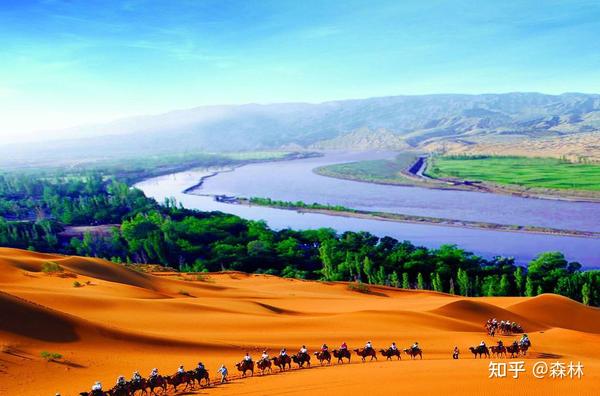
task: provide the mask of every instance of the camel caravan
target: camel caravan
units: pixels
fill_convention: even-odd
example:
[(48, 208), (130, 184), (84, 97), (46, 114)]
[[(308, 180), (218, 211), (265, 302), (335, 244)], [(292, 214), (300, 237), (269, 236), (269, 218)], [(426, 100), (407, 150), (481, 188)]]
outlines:
[[(208, 371), (200, 361), (194, 370), (186, 371), (182, 364), (174, 375), (160, 375), (157, 368), (153, 369), (148, 378), (144, 378), (136, 371), (128, 382), (124, 376), (119, 376), (115, 385), (110, 390), (103, 390), (101, 382), (97, 381), (89, 392), (81, 392), (79, 396), (111, 396), (162, 395), (169, 393), (185, 392), (210, 385), (210, 377)], [(296, 354), (290, 355), (284, 347), (277, 356), (270, 357), (266, 349), (262, 354), (259, 360), (255, 362), (248, 352), (235, 366), (241, 377), (252, 376), (257, 370), (263, 375), (270, 373), (276, 367), (281, 372), (292, 370), (292, 363), (296, 364), (299, 369), (311, 367), (311, 355), (304, 344)], [(331, 365), (333, 359), (337, 359), (338, 364), (350, 363), (352, 355), (345, 341), (339, 348), (331, 351), (325, 343), (320, 350), (314, 352), (315, 359), (322, 365)], [(369, 340), (363, 348), (354, 349), (355, 354), (364, 362), (369, 358), (377, 360), (377, 352)], [(387, 349), (380, 349), (380, 355), (390, 361), (395, 356), (399, 361), (402, 354), (394, 341)], [(419, 356), (422, 360), (422, 351), (416, 341), (412, 346), (402, 350), (413, 359)], [(221, 376), (220, 383), (228, 382), (228, 370), (223, 364), (218, 371)]]
[(519, 334), (524, 332), (521, 326), (517, 323), (513, 321), (507, 320), (498, 322), (496, 318), (491, 318), (486, 321), (485, 327), (487, 331), (490, 336), (494, 337), (497, 332), (503, 335)]
[[(116, 385), (110, 389), (105, 391), (99, 381), (94, 384), (90, 392), (81, 392), (79, 396), (111, 396), (164, 395), (171, 392), (175, 393), (191, 391), (200, 388), (210, 386), (210, 376), (203, 363), (199, 362), (194, 370), (186, 371), (182, 364), (174, 375), (161, 375), (155, 367), (148, 378), (144, 378), (136, 371), (128, 382), (123, 375), (118, 377)], [(242, 360), (235, 365), (241, 377), (252, 376), (258, 371), (262, 375), (273, 373), (273, 368), (278, 368), (279, 372), (284, 372), (292, 369), (292, 362), (299, 369), (311, 367), (311, 355), (304, 344), (296, 354), (289, 355), (286, 348), (281, 349), (278, 355), (271, 357), (265, 349), (256, 363), (250, 354), (246, 353)], [(488, 347), (483, 340), (478, 346), (473, 346), (469, 348), (474, 358), (507, 357), (525, 356), (531, 344), (527, 334), (523, 334), (520, 340), (515, 340), (511, 345), (505, 346), (500, 339), (495, 346)], [(350, 363), (352, 355), (348, 346), (344, 341), (339, 348), (330, 351), (326, 343), (321, 348), (313, 353), (320, 365), (331, 365), (332, 361), (336, 359), (338, 364)], [(377, 360), (377, 351), (369, 340), (363, 348), (352, 349), (362, 362)], [(388, 348), (379, 350), (380, 355), (388, 360), (401, 360), (401, 351), (393, 341)], [(412, 359), (423, 358), (423, 351), (416, 341), (412, 346), (401, 350)], [(229, 381), (228, 369), (223, 364), (217, 371), (221, 375), (220, 383), (225, 383)], [(460, 351), (455, 345), (452, 355), (453, 359), (458, 359)]]
[(480, 358), (485, 357), (490, 358), (491, 356), (496, 358), (507, 357), (509, 353), (511, 358), (517, 357), (521, 355), (526, 356), (528, 350), (531, 346), (531, 342), (529, 339), (527, 334), (523, 334), (519, 340), (514, 340), (511, 345), (505, 346), (502, 340), (498, 340), (496, 345), (488, 347), (482, 339), (481, 343), (477, 346), (471, 346), (469, 349), (476, 359), (478, 357)]

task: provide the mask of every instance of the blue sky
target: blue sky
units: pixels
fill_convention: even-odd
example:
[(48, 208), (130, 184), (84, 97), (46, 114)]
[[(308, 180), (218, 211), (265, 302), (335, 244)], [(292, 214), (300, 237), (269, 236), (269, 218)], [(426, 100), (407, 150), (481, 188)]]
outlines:
[(268, 1), (136, 0), (122, 1), (0, 0), (0, 137), (9, 140), (38, 129), (49, 129), (208, 104), (297, 101), (318, 101), (402, 94), (537, 91), (546, 93), (579, 92), (600, 93), (600, 1), (376, 1), (328, 0)]

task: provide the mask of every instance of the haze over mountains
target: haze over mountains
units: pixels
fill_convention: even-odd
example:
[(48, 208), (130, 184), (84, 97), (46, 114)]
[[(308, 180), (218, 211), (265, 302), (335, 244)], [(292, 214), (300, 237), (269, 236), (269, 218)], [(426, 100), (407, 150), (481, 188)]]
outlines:
[(84, 138), (25, 145), (1, 146), (0, 153), (6, 159), (19, 160), (34, 157), (97, 158), (190, 151), (222, 151), (291, 148), (324, 149), (387, 149), (416, 148), (441, 142), (461, 142), (466, 144), (492, 140), (502, 141), (523, 138), (551, 137), (600, 131), (600, 95), (573, 93), (550, 95), (535, 93), (509, 93), (476, 95), (448, 94), (413, 96), (397, 96), (325, 102), (317, 104), (299, 103), (233, 105), (229, 106), (206, 106), (170, 112), (165, 114), (131, 118), (100, 125), (75, 128), (68, 131), (72, 136), (93, 136)]

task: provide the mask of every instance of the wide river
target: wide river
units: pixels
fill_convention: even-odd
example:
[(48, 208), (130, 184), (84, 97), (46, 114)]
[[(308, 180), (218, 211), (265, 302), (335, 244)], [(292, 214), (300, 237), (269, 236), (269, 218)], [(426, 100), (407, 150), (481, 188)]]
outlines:
[(301, 229), (330, 227), (340, 231), (368, 231), (379, 236), (388, 235), (400, 240), (409, 240), (416, 244), (433, 247), (446, 243), (456, 244), (465, 249), (489, 258), (497, 255), (512, 256), (520, 263), (526, 263), (542, 251), (563, 251), (569, 260), (578, 261), (588, 267), (600, 268), (600, 239), (484, 230), (432, 225), (401, 223), (340, 217), (253, 206), (235, 205), (216, 202), (211, 195), (222, 194), (243, 197), (268, 197), (279, 200), (313, 202), (342, 205), (350, 208), (506, 224), (531, 225), (575, 230), (600, 231), (600, 204), (534, 199), (484, 193), (369, 184), (320, 176), (312, 172), (315, 167), (329, 164), (370, 159), (392, 158), (394, 154), (383, 152), (357, 153), (328, 153), (324, 157), (247, 165), (209, 178), (193, 194), (184, 194), (183, 190), (198, 183), (199, 179), (209, 173), (205, 170), (192, 170), (150, 179), (136, 184), (147, 195), (161, 202), (168, 197), (173, 197), (187, 208), (203, 210), (217, 210), (238, 215), (248, 219), (262, 219), (275, 229), (288, 228)]

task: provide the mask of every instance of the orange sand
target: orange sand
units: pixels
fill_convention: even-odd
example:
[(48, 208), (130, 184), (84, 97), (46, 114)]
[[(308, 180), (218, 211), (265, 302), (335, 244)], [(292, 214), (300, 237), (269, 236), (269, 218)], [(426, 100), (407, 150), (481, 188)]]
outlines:
[[(402, 348), (418, 340), (424, 351), (424, 360), (412, 361), (404, 355), (401, 361), (360, 363), (354, 354), (352, 364), (319, 367), (313, 356), (313, 369), (237, 380), (227, 385), (200, 390), (197, 394), (218, 395), (285, 395), (340, 394), (390, 395), (406, 394), (435, 395), (597, 395), (600, 388), (600, 309), (586, 307), (566, 298), (549, 294), (531, 298), (466, 298), (432, 292), (372, 287), (373, 294), (364, 294), (349, 290), (346, 284), (290, 280), (270, 276), (233, 273), (210, 274), (203, 277), (175, 274), (141, 274), (102, 260), (41, 254), (0, 247), (0, 395), (52, 395), (58, 391), (65, 396), (88, 390), (95, 380), (101, 380), (107, 389), (120, 373), (129, 377), (135, 369), (146, 375), (155, 366), (164, 374), (172, 374), (181, 363), (189, 370), (201, 359), (215, 378), (218, 366), (224, 362), (235, 376), (235, 364), (247, 350), (257, 357), (264, 347), (273, 354), (284, 346), (294, 353), (303, 343), (313, 350), (326, 341), (332, 349), (345, 340), (351, 348), (362, 346), (369, 338), (377, 349), (396, 341)], [(521, 322), (532, 340), (533, 348), (524, 360), (527, 371), (518, 378), (488, 379), (488, 359), (474, 360), (467, 348), (484, 340), (490, 344), (494, 342), (483, 330), (484, 321), (491, 316)], [(531, 373), (532, 364), (540, 360), (584, 363), (583, 379), (535, 379)], [(42, 263), (53, 260), (77, 278), (61, 277), (40, 272)], [(58, 352), (65, 356), (63, 362), (45, 362), (40, 356), (41, 351)], [(453, 346), (459, 345), (462, 355), (457, 362), (450, 357)], [(76, 288), (73, 281), (91, 284)], [(507, 344), (515, 337), (502, 337)], [(510, 359), (490, 359), (497, 362)]]

